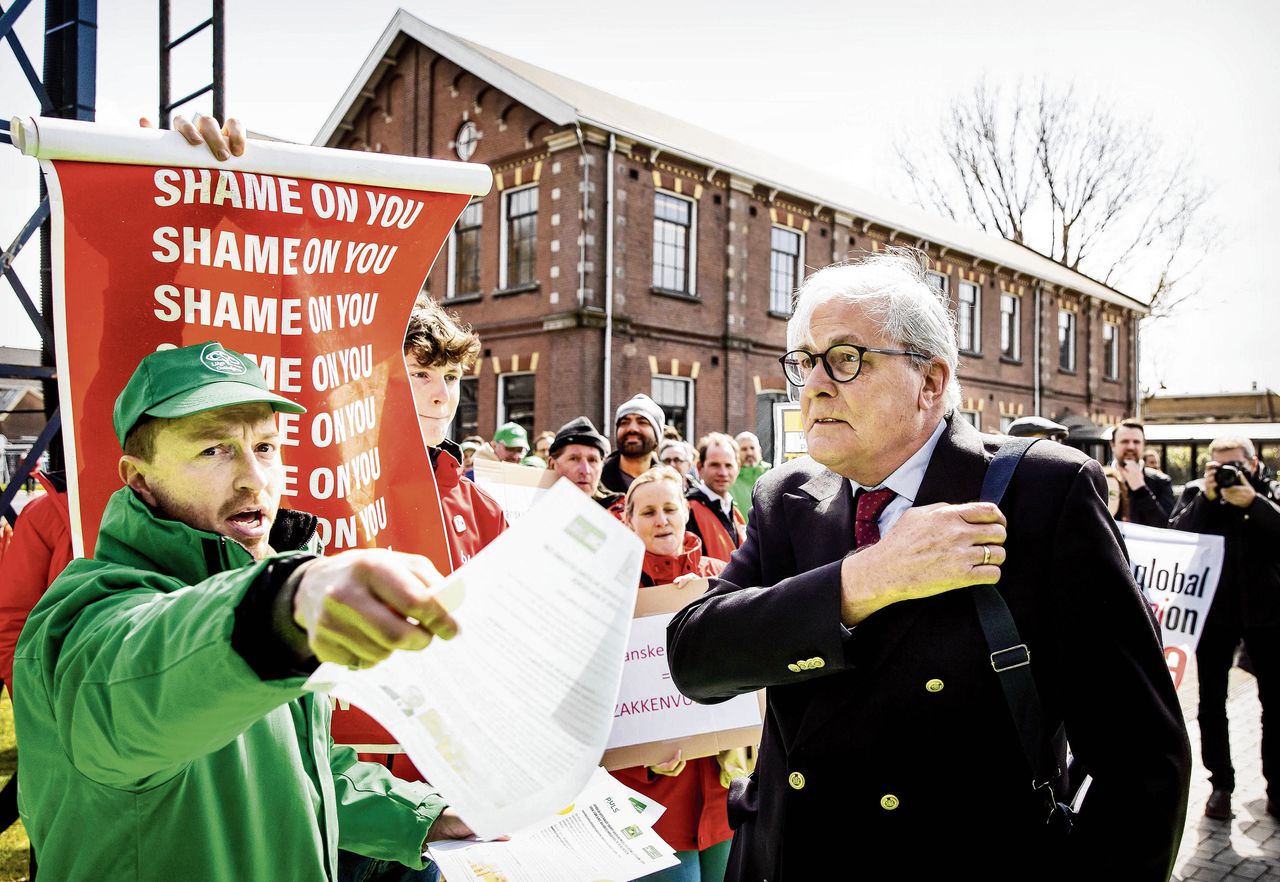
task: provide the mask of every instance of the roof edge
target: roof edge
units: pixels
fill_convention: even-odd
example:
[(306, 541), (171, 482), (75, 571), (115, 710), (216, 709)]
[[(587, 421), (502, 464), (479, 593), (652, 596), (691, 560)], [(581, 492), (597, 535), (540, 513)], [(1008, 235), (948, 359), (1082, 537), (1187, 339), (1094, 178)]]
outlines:
[(394, 15), (348, 87), (312, 142), (316, 146), (327, 146), (340, 126), (353, 111), (359, 98), (370, 82), (382, 60), (402, 36), (411, 38), (491, 84), (557, 125), (575, 124), (579, 118), (575, 107), (471, 48), (455, 36), (432, 26), (400, 7)]

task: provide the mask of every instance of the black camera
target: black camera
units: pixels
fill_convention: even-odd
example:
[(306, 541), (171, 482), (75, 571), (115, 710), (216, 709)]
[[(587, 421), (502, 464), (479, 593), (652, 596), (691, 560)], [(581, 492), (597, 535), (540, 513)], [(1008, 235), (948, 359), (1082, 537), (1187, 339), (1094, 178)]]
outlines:
[(1245, 479), (1244, 475), (1246, 468), (1245, 464), (1240, 462), (1220, 464), (1216, 470), (1215, 479), (1216, 484), (1219, 489), (1224, 489), (1242, 484)]

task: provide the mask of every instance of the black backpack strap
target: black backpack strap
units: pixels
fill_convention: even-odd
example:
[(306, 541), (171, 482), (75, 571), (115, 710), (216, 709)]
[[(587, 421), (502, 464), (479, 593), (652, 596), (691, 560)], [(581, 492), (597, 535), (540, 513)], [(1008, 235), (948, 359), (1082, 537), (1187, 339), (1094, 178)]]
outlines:
[[(971, 588), (980, 623), (990, 652), (990, 662), (997, 675), (1013, 721), (1018, 731), (1022, 747), (1032, 778), (1032, 785), (1045, 802), (1047, 820), (1051, 820), (1058, 807), (1053, 785), (1062, 776), (1045, 735), (1042, 706), (1031, 670), (1030, 651), (1022, 640), (1006, 603), (994, 585), (979, 585)], [(1017, 438), (1003, 444), (990, 463), (982, 486), (981, 501), (999, 504), (1023, 456), (1039, 439)]]

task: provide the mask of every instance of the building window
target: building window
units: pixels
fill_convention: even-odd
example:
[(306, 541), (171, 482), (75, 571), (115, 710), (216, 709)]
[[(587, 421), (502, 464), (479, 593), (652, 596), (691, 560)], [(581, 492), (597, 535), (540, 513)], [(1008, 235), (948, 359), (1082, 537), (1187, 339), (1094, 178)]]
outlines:
[(793, 295), (800, 283), (800, 275), (803, 264), (803, 246), (800, 232), (784, 227), (774, 226), (771, 230), (770, 311), (790, 316), (792, 311)]
[(1109, 379), (1117, 379), (1119, 375), (1119, 349), (1118, 326), (1109, 322), (1103, 324), (1103, 337), (1105, 377)]
[(999, 432), (1002, 434), (1007, 434), (1010, 427), (1016, 418), (1008, 415), (1002, 415), (999, 419)]
[(676, 428), (684, 439), (694, 442), (694, 383), (692, 379), (669, 376), (655, 375), (651, 381), (651, 397), (664, 411), (668, 425)]
[(511, 373), (501, 375), (499, 379), (497, 425), (512, 421), (521, 425), (532, 440), (535, 435), (535, 375), (531, 373)]
[(464, 209), (455, 227), (454, 233), (450, 240), (450, 260), (451, 272), (448, 283), (447, 298), (478, 294), (480, 290), (480, 234), (482, 219), (482, 202), (473, 202)]
[(973, 410), (959, 409), (958, 412), (961, 418), (969, 422), (972, 426), (980, 431), (982, 427), (981, 420), (981, 412), (977, 410)]
[(1000, 298), (1001, 318), (1001, 351), (1003, 356), (1016, 360), (1021, 358), (1020, 343), (1020, 298), (1014, 294), (1003, 293)]
[(538, 190), (536, 186), (507, 192), (503, 196), (503, 237), (500, 288), (515, 288), (533, 285), (536, 281), (535, 272), (536, 230), (538, 203)]
[(467, 437), (478, 434), (478, 377), (464, 377), (460, 379), (459, 396), (459, 405), (453, 422), (450, 428), (450, 436), (456, 443)]
[(664, 290), (694, 295), (694, 268), (696, 228), (696, 209), (692, 200), (659, 191), (655, 193), (653, 243), (653, 286)]
[(944, 296), (949, 295), (949, 277), (940, 272), (932, 271), (925, 271), (926, 279), (930, 287), (938, 293)]
[(961, 280), (958, 293), (958, 343), (960, 350), (977, 353), (981, 351), (980, 327), (981, 311), (980, 289), (977, 284)]
[(1076, 367), (1076, 314), (1067, 310), (1059, 310), (1058, 318), (1059, 369), (1066, 371), (1074, 371)]

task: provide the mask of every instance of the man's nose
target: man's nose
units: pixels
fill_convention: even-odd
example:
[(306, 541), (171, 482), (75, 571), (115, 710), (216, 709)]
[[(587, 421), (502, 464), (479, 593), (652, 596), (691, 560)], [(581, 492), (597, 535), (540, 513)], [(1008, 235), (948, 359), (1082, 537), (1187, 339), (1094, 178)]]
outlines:
[(236, 480), (236, 489), (244, 489), (259, 491), (267, 487), (270, 482), (270, 471), (267, 465), (262, 462), (253, 450), (247, 450), (242, 452), (238, 458)]

